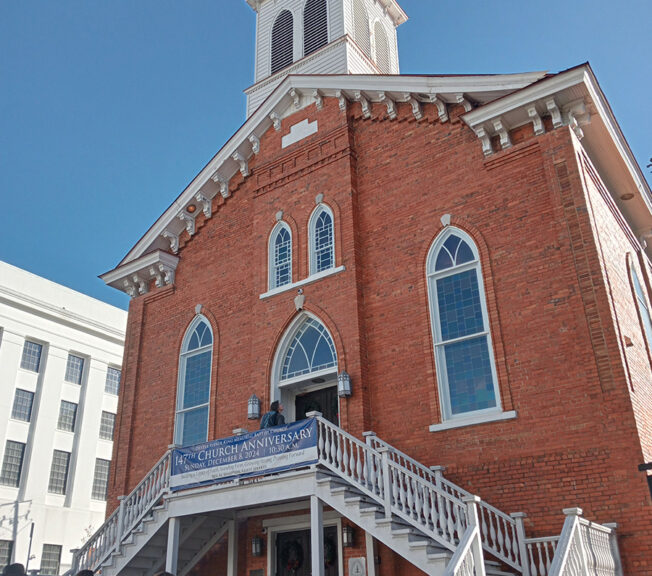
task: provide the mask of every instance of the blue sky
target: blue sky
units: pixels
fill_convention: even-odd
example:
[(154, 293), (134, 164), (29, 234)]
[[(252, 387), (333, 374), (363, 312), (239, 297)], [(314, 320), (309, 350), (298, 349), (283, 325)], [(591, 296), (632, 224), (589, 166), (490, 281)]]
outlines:
[[(96, 276), (114, 267), (245, 119), (245, 99), (241, 91), (252, 83), (255, 17), (245, 0), (0, 0), (0, 205), (3, 217), (0, 232), (0, 259), (126, 309), (128, 298), (121, 293), (105, 286)], [(649, 179), (648, 159), (652, 156), (652, 116), (649, 105), (652, 88), (652, 2), (648, 0), (549, 0), (545, 2), (506, 0), (457, 2), (440, 0), (403, 0), (401, 4), (411, 19), (398, 30), (402, 73), (500, 73), (546, 70), (556, 72), (589, 60), (634, 152)]]

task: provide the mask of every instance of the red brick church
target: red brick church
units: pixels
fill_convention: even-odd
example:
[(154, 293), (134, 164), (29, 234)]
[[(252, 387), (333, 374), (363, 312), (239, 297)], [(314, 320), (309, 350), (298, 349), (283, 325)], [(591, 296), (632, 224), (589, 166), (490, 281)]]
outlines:
[[(152, 576), (164, 568), (175, 575), (240, 576), (547, 575), (578, 574), (652, 576), (652, 502), (649, 483), (652, 465), (652, 267), (646, 239), (652, 237), (652, 194), (588, 63), (562, 72), (472, 76), (400, 75), (396, 29), (408, 18), (395, 0), (247, 0), (257, 16), (255, 84), (246, 90), (248, 117), (241, 127), (104, 280), (132, 296), (109, 492), (111, 516), (76, 556), (76, 567), (100, 568), (103, 575)], [(285, 425), (259, 430), (261, 418), (275, 399), (284, 407)]]

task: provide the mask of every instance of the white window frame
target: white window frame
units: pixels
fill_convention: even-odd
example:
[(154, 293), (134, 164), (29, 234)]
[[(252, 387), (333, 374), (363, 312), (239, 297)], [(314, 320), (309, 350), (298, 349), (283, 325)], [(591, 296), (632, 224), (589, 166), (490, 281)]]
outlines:
[[(442, 421), (443, 425), (434, 425), (430, 427), (431, 431), (495, 420), (516, 417), (515, 412), (503, 413), (488, 312), (482, 270), (477, 245), (467, 233), (455, 227), (447, 227), (434, 241), (428, 253), (426, 269), (431, 328), (433, 342)], [(453, 415), (450, 403), (450, 395), (445, 358), (445, 346), (454, 343), (477, 338), (485, 336), (487, 341), (496, 406), (479, 410)], [(474, 269), (477, 277), (483, 321), (483, 331), (458, 338), (444, 341), (442, 338), (437, 295), (437, 279), (458, 274)], [(473, 261), (441, 271), (435, 272), (436, 259), (446, 240), (452, 235), (456, 235), (468, 244), (474, 255)]]
[[(309, 240), (308, 244), (309, 256), (310, 275), (323, 274), (326, 272), (337, 268), (336, 257), (335, 217), (330, 207), (325, 204), (320, 204), (314, 210), (309, 220), (308, 232)], [(331, 218), (332, 245), (331, 249), (332, 253), (332, 263), (331, 267), (321, 271), (317, 272), (317, 258), (315, 242), (316, 242), (316, 224), (319, 217), (325, 211)]]
[[(647, 287), (645, 283), (641, 281), (641, 277), (637, 272), (633, 259), (630, 258), (629, 266), (632, 285), (633, 294), (637, 309), (642, 336), (644, 343), (646, 343), (648, 355), (652, 355), (652, 331), (646, 327), (646, 319), (648, 324), (652, 326), (652, 309), (647, 297)], [(637, 286), (640, 288), (641, 295), (637, 289)]]
[[(179, 361), (177, 393), (175, 408), (174, 437), (174, 444), (182, 445), (182, 430), (179, 424), (179, 416), (188, 412), (196, 410), (207, 406), (206, 435), (205, 442), (208, 438), (208, 431), (210, 420), (210, 400), (212, 384), (212, 374), (213, 350), (215, 339), (214, 332), (210, 322), (204, 315), (197, 315), (190, 324), (183, 338)], [(183, 400), (185, 388), (185, 383), (186, 363), (188, 358), (200, 354), (210, 350), (211, 354), (209, 373), (209, 388), (208, 399), (206, 403), (187, 408), (179, 407)], [(206, 324), (211, 333), (211, 344), (208, 346), (201, 347), (188, 352), (187, 349), (191, 338), (197, 326), (203, 322)]]
[[(269, 272), (268, 277), (268, 287), (270, 291), (287, 286), (291, 285), (293, 280), (293, 259), (294, 241), (291, 228), (286, 222), (280, 221), (273, 229), (270, 235), (268, 245), (268, 268)], [(276, 284), (276, 277), (277, 267), (275, 255), (275, 246), (277, 238), (281, 231), (282, 230), (286, 230), (290, 236), (290, 268), (289, 272), (290, 280), (287, 284)]]

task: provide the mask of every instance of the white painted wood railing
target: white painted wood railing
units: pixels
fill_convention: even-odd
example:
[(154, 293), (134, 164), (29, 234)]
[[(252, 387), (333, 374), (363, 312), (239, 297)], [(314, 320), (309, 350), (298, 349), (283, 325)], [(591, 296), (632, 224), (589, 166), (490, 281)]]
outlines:
[[(526, 560), (525, 535), (523, 524), (524, 514), (518, 514), (508, 515), (484, 501), (479, 501), (480, 531), (483, 548), (495, 557), (528, 576), (528, 565)], [(437, 467), (427, 468), (422, 464), (379, 438), (372, 432), (366, 432), (364, 435), (368, 444), (377, 451), (387, 448), (389, 460), (407, 469), (424, 480), (449, 494), (459, 500), (472, 497), (472, 494), (446, 479), (443, 475), (444, 467)]]
[(555, 556), (547, 576), (622, 576), (622, 569), (616, 539), (616, 527), (612, 525), (607, 526), (593, 523), (581, 517), (582, 510), (578, 508), (564, 510), (566, 518)]
[(467, 513), (470, 521), (469, 525), (448, 565), (444, 576), (485, 576), (485, 570), (482, 541), (480, 531), (477, 505), (481, 499), (475, 497), (466, 497), (465, 501), (467, 505)]
[(545, 576), (549, 575), (551, 566), (559, 539), (559, 535), (555, 537), (529, 538), (525, 539), (527, 551), (527, 558), (530, 576)]
[(159, 502), (164, 494), (168, 491), (171, 465), (171, 450), (168, 450), (153, 468), (128, 496), (119, 498), (120, 505), (91, 538), (86, 543), (81, 549), (73, 551), (73, 559), (70, 573), (75, 575), (78, 571), (86, 569), (95, 570), (114, 552), (118, 550), (122, 541), (142, 520), (145, 515)]

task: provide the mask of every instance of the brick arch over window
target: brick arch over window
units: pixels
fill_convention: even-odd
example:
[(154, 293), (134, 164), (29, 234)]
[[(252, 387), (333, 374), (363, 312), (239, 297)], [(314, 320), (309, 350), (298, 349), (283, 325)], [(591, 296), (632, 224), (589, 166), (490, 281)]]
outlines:
[(304, 7), (304, 57), (318, 50), (328, 43), (328, 11), (327, 0), (307, 0)]
[(285, 68), (293, 63), (294, 41), (293, 43), (294, 31), (294, 19), (292, 13), (286, 9), (280, 12), (275, 21), (272, 29), (271, 48), (271, 73), (273, 74)]
[(205, 442), (208, 437), (209, 415), (214, 337), (212, 327), (206, 316), (198, 314), (189, 325), (182, 342), (179, 358), (179, 369), (175, 418), (175, 431), (174, 435), (175, 443), (185, 446)]
[(488, 418), (493, 414), (502, 414), (502, 403), (500, 391), (479, 250), (474, 240), (468, 233), (457, 227), (449, 226), (440, 233), (430, 247), (426, 264), (427, 288), (442, 421), (449, 421)]

